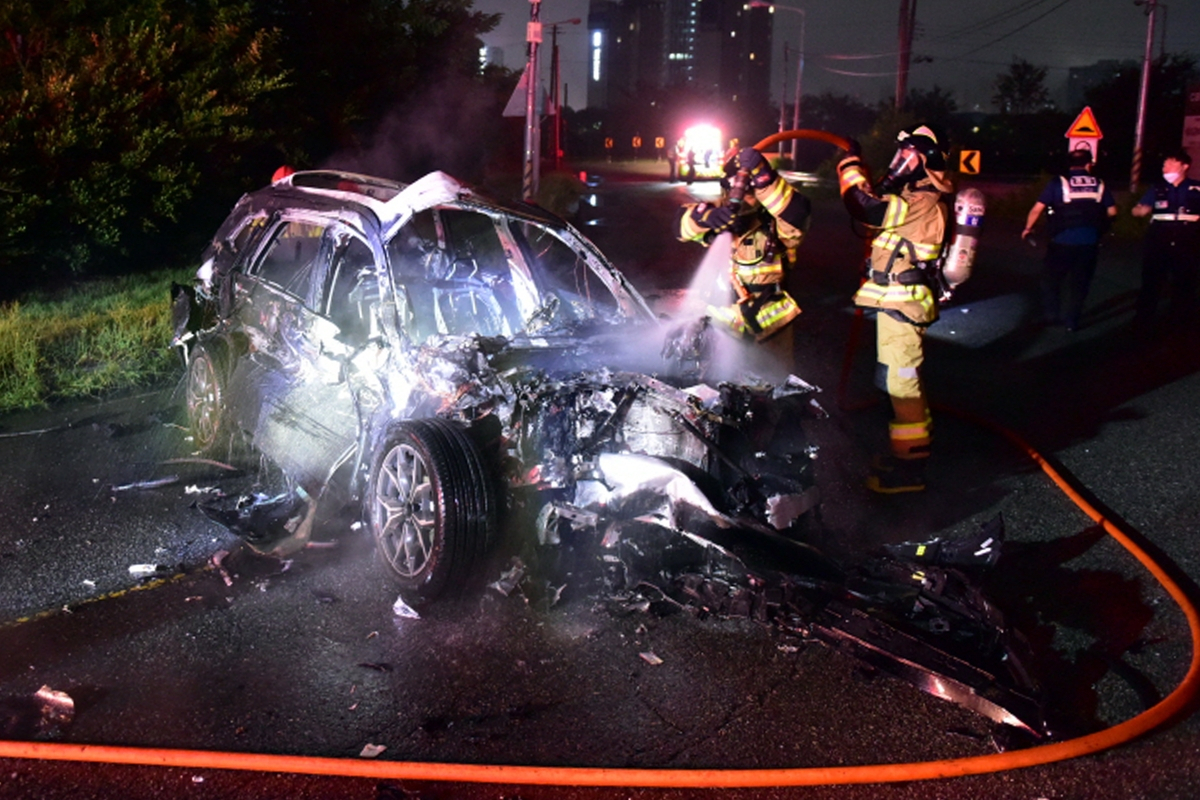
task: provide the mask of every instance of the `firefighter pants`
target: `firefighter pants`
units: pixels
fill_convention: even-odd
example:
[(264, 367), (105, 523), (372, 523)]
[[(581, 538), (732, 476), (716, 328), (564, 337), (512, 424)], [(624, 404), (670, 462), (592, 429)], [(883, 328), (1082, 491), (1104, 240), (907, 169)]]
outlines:
[(886, 390), (892, 402), (894, 419), (889, 426), (889, 436), (892, 454), (901, 459), (925, 458), (929, 455), (931, 440), (931, 420), (920, 376), (920, 368), (923, 362), (923, 342), (926, 328), (904, 321), (899, 321), (881, 309), (877, 315), (877, 360), (886, 372)]

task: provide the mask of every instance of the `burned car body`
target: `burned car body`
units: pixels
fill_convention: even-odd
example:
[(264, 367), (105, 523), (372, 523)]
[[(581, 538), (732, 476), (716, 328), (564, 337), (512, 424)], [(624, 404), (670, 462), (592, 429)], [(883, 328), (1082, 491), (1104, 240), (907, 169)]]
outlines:
[(330, 496), (362, 502), (367, 522), (403, 590), (420, 603), (467, 582), (503, 526), (528, 508), (544, 539), (555, 535), (545, 520), (595, 516), (601, 523), (653, 514), (666, 527), (684, 529), (688, 515), (735, 524), (787, 529), (817, 505), (811, 456), (797, 424), (784, 436), (779, 423), (803, 413), (823, 414), (811, 397), (815, 388), (794, 377), (780, 386), (729, 383), (710, 388), (661, 358), (663, 330), (643, 299), (591, 244), (566, 223), (534, 208), (507, 207), (485, 199), (439, 172), (408, 185), (342, 172), (301, 172), (242, 198), (207, 250), (190, 303), (180, 299), (176, 341), (188, 363), (187, 403), (195, 447), (211, 454), (240, 439), (283, 469), (302, 502), (281, 502), (267, 529), (243, 515), (228, 520), (258, 549), (283, 553), (305, 543), (317, 503)]
[[(579, 538), (592, 544), (614, 596), (635, 597), (653, 586), (662, 597), (707, 613), (740, 614), (772, 622), (789, 634), (819, 640), (1016, 730), (1045, 735), (1036, 685), (1025, 669), (1020, 642), (965, 574), (944, 565), (915, 565), (901, 553), (846, 571), (798, 539), (821, 503), (804, 424), (823, 415), (814, 387), (794, 376), (768, 384), (747, 374), (708, 383), (693, 337), (706, 335), (702, 324), (672, 338), (624, 277), (572, 226), (538, 209), (496, 204), (437, 172), (410, 184), (334, 172), (299, 172), (241, 199), (206, 250), (195, 288), (176, 297), (176, 340), (187, 366), (185, 390), (193, 447), (218, 459), (243, 443), (279, 467), (291, 488), (286, 494), (209, 504), (204, 510), (260, 551), (286, 555), (310, 539), (318, 505), (357, 505), (405, 600), (417, 606), (472, 584), (505, 531), (548, 549)], [(760, 569), (734, 551), (749, 541), (779, 556)]]

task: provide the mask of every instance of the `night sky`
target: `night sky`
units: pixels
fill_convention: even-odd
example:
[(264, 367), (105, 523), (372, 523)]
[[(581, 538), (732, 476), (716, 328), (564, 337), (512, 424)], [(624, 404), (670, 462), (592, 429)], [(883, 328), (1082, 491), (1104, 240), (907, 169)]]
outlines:
[[(1017, 57), (1048, 68), (1047, 85), (1058, 103), (1064, 102), (1068, 69), (1106, 59), (1142, 59), (1145, 41), (1147, 16), (1132, 0), (917, 0), (917, 23), (909, 88), (928, 88), (936, 84), (952, 91), (961, 109), (992, 111), (993, 80)], [(894, 94), (899, 0), (780, 0), (779, 5), (806, 9), (804, 95), (828, 90), (856, 96), (871, 103)], [(547, 23), (579, 17), (584, 23), (559, 29), (560, 56), (569, 104), (577, 108), (586, 105), (586, 38), (587, 0), (543, 0), (540, 20)], [(1155, 52), (1190, 53), (1200, 58), (1200, 1), (1173, 0), (1157, 15)], [(505, 15), (498, 29), (484, 38), (487, 44), (503, 49), (505, 66), (521, 70), (525, 59), (525, 27), (531, 4), (526, 0), (477, 0), (476, 9)], [(790, 42), (787, 93), (789, 103), (793, 90), (802, 15), (779, 10), (775, 30), (774, 78), (771, 97), (780, 97), (783, 43)], [(549, 35), (547, 30), (543, 78), (548, 81)], [(920, 56), (934, 59), (929, 63), (915, 63)]]

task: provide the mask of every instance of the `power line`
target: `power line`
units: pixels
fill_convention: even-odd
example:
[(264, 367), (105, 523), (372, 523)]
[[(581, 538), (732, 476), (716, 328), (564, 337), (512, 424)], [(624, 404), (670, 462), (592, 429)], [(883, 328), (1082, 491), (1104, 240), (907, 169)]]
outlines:
[[(991, 46), (1012, 36), (1044, 18), (1072, 1), (1073, 0), (1062, 0), (1045, 12), (1012, 30), (988, 42), (971, 48), (973, 53)], [(958, 61), (962, 57), (949, 57), (942, 59), (945, 61)]]
[(962, 35), (984, 30), (1042, 5), (1051, 0), (1024, 0), (1024, 1), (1007, 10), (954, 30), (933, 37), (933, 41), (952, 38), (958, 38)]

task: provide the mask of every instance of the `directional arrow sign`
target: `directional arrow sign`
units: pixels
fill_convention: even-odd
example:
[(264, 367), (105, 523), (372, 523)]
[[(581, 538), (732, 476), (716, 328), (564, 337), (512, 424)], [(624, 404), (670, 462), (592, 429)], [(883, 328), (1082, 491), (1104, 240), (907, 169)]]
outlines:
[(960, 150), (959, 169), (959, 173), (974, 175), (979, 174), (980, 168), (980, 151), (976, 150)]
[(1065, 134), (1066, 138), (1083, 138), (1102, 139), (1103, 135), (1089, 105), (1083, 109)]

